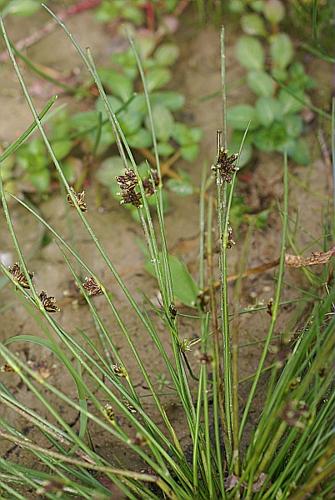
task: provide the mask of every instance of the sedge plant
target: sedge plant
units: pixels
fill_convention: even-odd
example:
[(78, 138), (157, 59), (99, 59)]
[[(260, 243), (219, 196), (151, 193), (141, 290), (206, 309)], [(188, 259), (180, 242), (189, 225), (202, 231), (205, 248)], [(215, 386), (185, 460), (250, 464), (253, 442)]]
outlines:
[[(180, 412), (185, 441), (181, 439), (181, 431), (169, 415), (150, 368), (143, 358), (112, 293), (76, 248), (25, 201), (11, 196), (45, 227), (57, 243), (67, 268), (87, 302), (90, 314), (99, 334), (94, 338), (83, 329), (70, 330), (57, 320), (57, 305), (54, 298), (37, 289), (17, 235), (0, 175), (1, 200), (8, 228), (18, 260), (15, 270), (0, 266), (40, 331), (40, 335), (15, 335), (0, 344), (0, 354), (6, 371), (16, 373), (35, 399), (34, 409), (23, 402), (4, 384), (0, 383), (0, 400), (7, 413), (21, 418), (35, 430), (28, 438), (14, 420), (0, 416), (0, 437), (30, 456), (30, 462), (0, 458), (0, 485), (2, 498), (111, 498), (114, 488), (126, 498), (216, 499), (257, 498), (330, 498), (335, 487), (334, 380), (332, 369), (335, 357), (334, 284), (330, 281), (305, 300), (298, 328), (280, 335), (276, 327), (282, 302), (288, 223), (288, 168), (286, 156), (283, 162), (284, 199), (281, 210), (282, 224), (281, 249), (269, 326), (261, 350), (257, 371), (252, 377), (249, 393), (241, 405), (238, 330), (232, 325), (228, 283), (228, 252), (233, 243), (229, 217), (238, 170), (238, 154), (228, 157), (226, 151), (224, 31), (221, 38), (224, 125), (217, 135), (217, 149), (213, 168), (204, 169), (200, 192), (199, 300), (196, 306), (197, 340), (185, 339), (176, 304), (164, 218), (161, 174), (149, 94), (140, 57), (134, 41), (130, 40), (142, 80), (158, 170), (145, 180), (138, 173), (137, 165), (103, 87), (90, 52), (83, 50), (63, 23), (47, 9), (69, 38), (96, 84), (114, 133), (120, 156), (124, 163), (124, 175), (119, 178), (123, 201), (136, 205), (160, 293), (159, 308), (146, 301), (138, 302), (110, 258), (86, 216), (86, 201), (68, 183), (46, 133), (43, 120), (53, 101), (39, 115), (30, 96), (2, 20), (1, 29), (14, 69), (33, 117), (33, 124), (0, 157), (0, 163), (23, 144), (34, 130), (39, 132), (56, 170), (68, 201), (93, 243), (127, 304), (127, 315), (133, 315), (150, 341), (150, 348), (161, 361)], [(13, 348), (18, 341), (48, 349), (62, 366), (75, 393), (55, 386), (19, 357)], [(94, 300), (94, 295), (101, 295), (128, 347), (127, 352), (118, 350), (114, 336)], [(212, 227), (217, 226), (220, 243), (219, 265), (220, 290), (217, 294)], [(279, 336), (282, 355), (269, 366), (267, 360), (269, 346)], [(153, 189), (156, 194), (157, 225), (152, 219), (147, 198)], [(263, 403), (255, 425), (248, 426), (251, 409), (259, 399)], [(60, 409), (60, 405), (78, 414), (78, 423), (71, 425)], [(118, 453), (105, 453), (108, 447), (126, 449), (127, 462), (122, 461)], [(134, 370), (139, 374), (147, 389), (145, 396), (134, 380)], [(106, 449), (97, 449), (94, 438), (103, 433)], [(191, 367), (187, 357), (188, 350), (195, 350), (195, 361)], [(259, 385), (265, 376), (268, 386), (265, 396)], [(89, 277), (82, 283), (82, 272)]]

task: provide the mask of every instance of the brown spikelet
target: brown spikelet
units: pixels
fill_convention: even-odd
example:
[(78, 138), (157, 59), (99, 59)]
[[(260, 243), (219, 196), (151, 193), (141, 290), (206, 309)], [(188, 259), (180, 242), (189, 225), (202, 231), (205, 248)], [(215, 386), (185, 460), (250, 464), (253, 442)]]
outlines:
[[(80, 192), (76, 193), (72, 187), (70, 189), (77, 202), (79, 207), (82, 212), (86, 212), (87, 210), (87, 205), (85, 201), (85, 191)], [(71, 198), (70, 194), (67, 195), (67, 200), (70, 205), (70, 206), (75, 207), (75, 205)]]
[(44, 308), (47, 312), (56, 312), (60, 311), (56, 303), (56, 299), (52, 296), (47, 296), (46, 292), (44, 291), (42, 291), (39, 296), (41, 301)]
[[(20, 267), (18, 263), (16, 263), (11, 267), (9, 267), (9, 271), (17, 283), (21, 286), (26, 289), (30, 289), (30, 286), (26, 277), (24, 273), (22, 272)], [(31, 279), (33, 278), (33, 273), (28, 272)]]
[(215, 164), (212, 166), (212, 170), (218, 172), (219, 175), (222, 182), (231, 183), (233, 175), (237, 169), (236, 164), (237, 159), (239, 154), (233, 154), (228, 157), (228, 151), (221, 147)]
[(85, 280), (85, 281), (82, 286), (87, 291), (90, 296), (95, 296), (103, 294), (101, 286), (97, 283), (93, 276), (90, 277), (86, 277)]

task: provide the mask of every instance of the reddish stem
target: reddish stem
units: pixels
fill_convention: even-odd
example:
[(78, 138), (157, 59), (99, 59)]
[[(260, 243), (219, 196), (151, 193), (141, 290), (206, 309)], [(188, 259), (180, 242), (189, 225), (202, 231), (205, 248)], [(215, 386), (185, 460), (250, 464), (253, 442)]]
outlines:
[(148, 1), (144, 6), (145, 12), (146, 10), (147, 26), (150, 31), (154, 31), (155, 27), (155, 14), (153, 5), (151, 1)]

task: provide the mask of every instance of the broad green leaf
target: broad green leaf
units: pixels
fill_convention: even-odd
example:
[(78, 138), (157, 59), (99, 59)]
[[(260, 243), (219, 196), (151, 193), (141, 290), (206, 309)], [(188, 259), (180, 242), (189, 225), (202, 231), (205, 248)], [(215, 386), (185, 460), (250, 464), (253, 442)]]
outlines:
[(184, 196), (190, 195), (193, 194), (194, 190), (192, 184), (183, 180), (173, 179), (169, 179), (166, 183), (167, 188), (171, 191), (179, 195)]
[(303, 91), (294, 91), (295, 95), (299, 98), (299, 100), (294, 97), (291, 93), (287, 92), (283, 87), (279, 93), (279, 99), (282, 106), (282, 110), (283, 114), (291, 114), (296, 113), (300, 111), (304, 108), (304, 104), (300, 100), (306, 100), (306, 97)]
[(300, 138), (289, 146), (287, 150), (288, 155), (297, 163), (304, 166), (309, 164), (310, 162), (310, 153), (308, 144), (306, 140), (302, 138)]
[(258, 70), (262, 69), (264, 65), (265, 55), (262, 45), (259, 40), (253, 37), (249, 36), (242, 36), (237, 43), (236, 48), (236, 56), (241, 65), (248, 69), (254, 69)]
[(161, 45), (157, 48), (155, 52), (154, 57), (156, 61), (159, 66), (169, 66), (174, 64), (177, 60), (179, 56), (179, 48), (174, 44), (170, 43), (166, 43)]
[(41, 5), (39, 1), (33, 0), (11, 0), (7, 7), (5, 8), (4, 13), (9, 14), (23, 16), (29, 16), (33, 14), (39, 10)]
[(69, 140), (63, 140), (61, 141), (54, 141), (53, 146), (54, 152), (58, 160), (60, 160), (66, 157), (70, 152), (73, 146), (73, 142)]
[(192, 144), (188, 145), (182, 146), (180, 151), (181, 153), (181, 157), (185, 160), (190, 162), (195, 160), (197, 157), (199, 152), (199, 148), (198, 144)]
[(265, 71), (257, 70), (253, 70), (248, 73), (247, 78), (247, 83), (251, 90), (256, 94), (260, 96), (266, 96), (268, 97), (273, 95), (275, 90), (275, 83), (273, 79)]
[(267, 152), (276, 151), (282, 150), (283, 146), (288, 142), (289, 138), (284, 125), (279, 122), (274, 122), (271, 126), (267, 128), (263, 128), (256, 132), (254, 136), (254, 143), (259, 150)]
[(265, 1), (263, 0), (252, 0), (250, 3), (250, 7), (256, 12), (263, 12)]
[(163, 105), (171, 111), (175, 111), (181, 109), (184, 105), (185, 101), (185, 97), (183, 95), (173, 91), (162, 91), (160, 92), (155, 92), (150, 95), (150, 101), (153, 106), (157, 104)]
[(132, 79), (128, 77), (115, 70), (106, 68), (100, 68), (98, 71), (100, 77), (103, 84), (111, 93), (125, 101), (130, 98), (133, 93), (133, 84)]
[(228, 2), (228, 7), (231, 12), (238, 14), (243, 12), (244, 10), (244, 1), (242, 0), (230, 0), (230, 2)]
[(295, 114), (292, 114), (284, 116), (283, 122), (286, 128), (287, 133), (290, 137), (294, 137), (295, 138), (301, 135), (303, 128), (303, 121), (301, 117), (301, 116)]
[(74, 183), (76, 179), (75, 170), (74, 166), (71, 160), (71, 158), (70, 158), (61, 163), (61, 167), (66, 179), (70, 184)]
[(316, 86), (316, 82), (308, 75), (306, 74), (304, 66), (299, 62), (295, 62), (290, 65), (289, 71), (290, 79), (290, 85), (292, 88), (301, 89), (301, 90), (314, 88)]
[(265, 3), (263, 11), (264, 15), (269, 22), (274, 25), (276, 25), (280, 23), (284, 18), (285, 14), (285, 8), (282, 1), (278, 0), (267, 0)]
[(286, 69), (276, 68), (278, 67), (272, 67), (271, 69), (271, 73), (273, 77), (277, 80), (281, 82), (285, 82), (286, 81), (288, 77), (288, 73)]
[(260, 15), (256, 14), (245, 14), (241, 19), (241, 25), (244, 32), (249, 35), (260, 35), (262, 36), (266, 34), (266, 30), (263, 18)]
[(119, 113), (118, 118), (119, 123), (123, 131), (127, 137), (136, 133), (140, 128), (142, 124), (143, 120), (143, 116), (139, 113), (130, 111), (131, 110), (127, 110)]
[(144, 94), (137, 94), (131, 101), (125, 110), (130, 112), (134, 112), (139, 114), (145, 117), (147, 113), (147, 108), (146, 99)]
[(175, 150), (175, 149), (170, 143), (164, 142), (159, 142), (157, 145), (158, 152), (159, 156), (166, 157), (167, 157), (173, 154)]
[(288, 35), (284, 33), (278, 33), (271, 36), (270, 41), (270, 53), (272, 60), (272, 66), (281, 70), (285, 69), (292, 60), (294, 53), (293, 45)]
[(256, 110), (258, 119), (261, 125), (267, 127), (272, 124), (275, 119), (281, 119), (281, 103), (277, 99), (270, 97), (260, 97), (256, 102)]
[(141, 26), (144, 22), (145, 20), (145, 16), (144, 12), (135, 5), (125, 5), (122, 9), (121, 16), (122, 14), (122, 18), (132, 23), (137, 26)]
[[(193, 307), (195, 305), (199, 291), (198, 287), (193, 279), (186, 266), (181, 260), (174, 256), (170, 255), (168, 257), (170, 267), (173, 286), (174, 298), (186, 305)], [(155, 277), (155, 273), (153, 264), (151, 262), (147, 262), (145, 266), (148, 272)], [(160, 260), (163, 257), (160, 255)]]
[(241, 130), (246, 130), (250, 121), (249, 130), (253, 130), (258, 127), (259, 123), (255, 108), (250, 105), (237, 105), (228, 109), (227, 116), (227, 121), (229, 125), (234, 129)]
[(172, 74), (169, 69), (160, 67), (155, 67), (147, 71), (146, 76), (146, 81), (149, 93), (156, 89), (158, 89), (166, 85), (172, 78)]
[(98, 123), (98, 113), (94, 111), (86, 111), (88, 112), (83, 112), (77, 113), (69, 117), (69, 121), (71, 128), (74, 128), (77, 132), (91, 128), (93, 125), (97, 125)]
[[(163, 142), (167, 142), (171, 135), (174, 125), (174, 120), (172, 115), (170, 111), (165, 107), (161, 105), (155, 105), (152, 110), (152, 114), (155, 132), (158, 139)], [(149, 131), (151, 130), (149, 118), (148, 116), (145, 121), (147, 127)]]
[[(109, 95), (108, 94), (107, 98), (111, 107), (113, 112), (115, 113), (122, 106), (122, 102), (117, 98), (113, 96)], [(107, 113), (105, 107), (104, 100), (100, 97), (99, 97), (96, 102), (96, 111), (102, 113), (103, 119), (107, 118)], [(97, 122), (97, 118), (96, 116), (95, 123)]]
[(136, 148), (149, 148), (152, 144), (152, 135), (147, 129), (141, 128), (134, 134), (129, 136), (127, 136), (127, 141), (130, 146)]
[(137, 33), (136, 38), (136, 47), (144, 62), (149, 56), (153, 51), (156, 45), (156, 38), (154, 33), (151, 33), (147, 31), (139, 33)]
[(50, 171), (46, 168), (42, 169), (35, 173), (36, 172), (31, 172), (28, 179), (39, 192), (44, 192), (48, 191), (50, 187), (51, 177)]

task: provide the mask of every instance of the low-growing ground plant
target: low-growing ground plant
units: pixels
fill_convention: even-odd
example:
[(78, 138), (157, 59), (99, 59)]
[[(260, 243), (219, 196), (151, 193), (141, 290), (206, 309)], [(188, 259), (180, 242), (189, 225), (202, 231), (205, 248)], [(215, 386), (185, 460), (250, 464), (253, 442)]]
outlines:
[(302, 165), (307, 165), (310, 160), (310, 156), (308, 144), (303, 135), (306, 125), (301, 112), (309, 106), (310, 102), (307, 92), (315, 87), (315, 83), (306, 73), (303, 64), (297, 60), (293, 42), (289, 34), (283, 31), (281, 27), (286, 18), (285, 4), (279, 0), (249, 2), (230, 2), (230, 9), (241, 15), (241, 27), (245, 34), (240, 37), (236, 45), (236, 57), (239, 62), (247, 71), (246, 79), (248, 87), (255, 95), (257, 99), (253, 105), (247, 104), (240, 104), (230, 109), (228, 113), (228, 123), (233, 129), (231, 141), (233, 149), (240, 140), (247, 123), (250, 121), (250, 130), (243, 158), (244, 164), (251, 160), (253, 148), (266, 152), (281, 152), (286, 151), (290, 158)]
[[(134, 207), (142, 224), (152, 272), (156, 277), (160, 294), (159, 305), (137, 301), (116, 269), (86, 216), (87, 206), (84, 193), (73, 190), (45, 130), (43, 118), (52, 102), (39, 115), (30, 96), (2, 20), (1, 29), (13, 66), (34, 119), (30, 128), (0, 156), (0, 167), (7, 156), (19, 150), (33, 131), (38, 130), (66, 193), (67, 201), (84, 227), (129, 307), (127, 314), (136, 316), (155, 356), (158, 355), (183, 416), (183, 436), (187, 432), (187, 445), (182, 444), (180, 432), (166, 411), (161, 392), (166, 380), (161, 378), (159, 384), (141, 357), (128, 329), (126, 320), (116, 306), (112, 292), (71, 244), (29, 205), (15, 198), (34, 217), (47, 228), (58, 244), (68, 269), (86, 301), (100, 335), (92, 340), (84, 330), (70, 331), (57, 320), (59, 307), (51, 292), (39, 289), (18, 240), (0, 175), (1, 202), (19, 263), (9, 269), (1, 264), (2, 272), (11, 282), (41, 329), (42, 336), (14, 335), (0, 345), (3, 372), (15, 373), (32, 394), (40, 411), (26, 405), (4, 385), (0, 384), (0, 398), (2, 405), (34, 427), (40, 439), (27, 437), (9, 418), (0, 417), (0, 437), (34, 457), (36, 466), (0, 458), (0, 483), (2, 498), (109, 498), (123, 495), (128, 498), (214, 499), (218, 498), (273, 499), (331, 498), (335, 488), (334, 381), (333, 366), (335, 361), (334, 312), (335, 293), (331, 264), (334, 248), (303, 258), (287, 254), (289, 184), (287, 154), (283, 159), (282, 234), (273, 301), (263, 307), (268, 311), (269, 323), (256, 372), (252, 378), (249, 392), (242, 402), (238, 368), (239, 334), (230, 314), (227, 255), (235, 245), (230, 214), (241, 154), (248, 134), (246, 130), (237, 151), (227, 153), (224, 48), (224, 32), (221, 39), (224, 119), (222, 130), (217, 133), (217, 150), (213, 152), (213, 164), (204, 171), (200, 192), (199, 215), (199, 268), (194, 309), (196, 334), (193, 339), (185, 337), (176, 299), (176, 286), (186, 291), (195, 286), (180, 267), (181, 284), (176, 282), (175, 264), (169, 255), (164, 222), (162, 177), (153, 109), (140, 55), (132, 39), (130, 43), (142, 80), (146, 106), (148, 128), (151, 134), (157, 168), (141, 176), (133, 154), (90, 52), (83, 50), (60, 19), (55, 18), (72, 42), (90, 73), (99, 91), (102, 108), (112, 127), (124, 169), (117, 179), (123, 203)], [(282, 304), (285, 266), (307, 267), (323, 263), (321, 276), (315, 275), (316, 288), (302, 299), (303, 306), (297, 326), (277, 331), (277, 322)], [(38, 344), (51, 351), (67, 373), (76, 390), (76, 397), (70, 397), (67, 388), (56, 387), (15, 354), (15, 342)], [(95, 304), (95, 296), (103, 296), (119, 330), (129, 345), (129, 356), (133, 359), (150, 396), (151, 406), (135, 382), (129, 360), (117, 347), (113, 334)], [(219, 243), (219, 284), (214, 281), (212, 228), (216, 226)], [(58, 403), (79, 412), (78, 426), (71, 426), (58, 409)], [(123, 464), (117, 453), (107, 453), (112, 442), (115, 450), (123, 445), (129, 459)], [(95, 432), (105, 435), (105, 448), (99, 451), (94, 446)], [(158, 222), (154, 226), (148, 202), (154, 194)], [(270, 367), (267, 363), (270, 345), (277, 348)], [(250, 419), (256, 401), (261, 402), (261, 411)], [(190, 363), (189, 351), (195, 354), (195, 363)], [(265, 368), (269, 374), (265, 381), (261, 378)]]
[[(94, 178), (119, 200), (115, 173), (121, 173), (123, 165), (116, 153), (115, 138), (101, 98), (97, 96), (94, 83), (90, 80), (73, 83), (58, 82), (21, 52), (14, 48), (15, 54), (38, 77), (51, 82), (60, 88), (61, 92), (75, 96), (76, 100), (85, 100), (90, 106), (92, 98), (96, 99), (94, 110), (73, 113), (64, 106), (57, 109), (54, 116), (48, 116), (48, 134), (58, 159), (62, 161), (63, 172), (68, 182), (75, 185), (77, 190)], [(153, 26), (137, 36), (138, 50), (142, 58), (148, 89), (151, 95), (152, 111), (156, 132), (157, 148), (162, 164), (162, 177), (168, 179), (167, 188), (182, 195), (193, 194), (194, 188), (187, 173), (182, 170), (175, 171), (174, 166), (180, 158), (192, 163), (198, 155), (201, 132), (199, 128), (190, 126), (180, 120), (186, 99), (182, 94), (165, 89), (172, 77), (171, 67), (175, 64), (179, 56), (179, 50), (175, 43), (166, 40), (169, 30), (155, 30)], [(109, 62), (98, 68), (99, 76), (113, 108), (117, 114), (120, 126), (133, 153), (143, 160), (138, 170), (147, 176), (150, 166), (156, 169), (156, 162), (146, 109), (145, 98), (135, 57), (130, 48), (113, 52)], [(50, 167), (51, 161), (42, 138), (34, 137), (3, 163), (3, 179), (7, 191), (17, 195), (22, 193), (35, 194), (36, 201), (52, 192), (58, 184), (57, 176)], [(141, 1), (126, 7), (123, 2), (101, 2), (95, 13), (100, 19), (107, 21), (131, 21), (127, 28), (133, 32), (136, 26), (145, 24), (146, 5), (153, 9), (160, 6)], [(40, 7), (40, 2), (20, 0), (2, 5), (4, 15), (32, 15)], [(173, 12), (178, 2), (167, 2), (165, 12)], [(141, 23), (132, 18), (131, 12), (139, 12)], [(127, 205), (133, 216), (137, 218), (137, 211)], [(154, 207), (154, 197), (148, 201)], [(166, 208), (168, 198), (164, 192)], [(114, 173), (110, 177), (111, 165)], [(101, 14), (108, 11), (108, 15)]]

